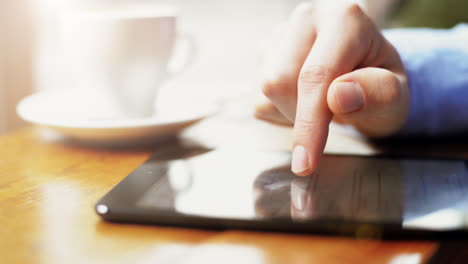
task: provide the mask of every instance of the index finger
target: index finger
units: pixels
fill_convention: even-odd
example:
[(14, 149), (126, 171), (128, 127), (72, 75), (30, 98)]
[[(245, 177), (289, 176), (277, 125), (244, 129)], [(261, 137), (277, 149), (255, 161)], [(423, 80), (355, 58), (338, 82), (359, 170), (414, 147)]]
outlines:
[(313, 172), (317, 167), (328, 137), (328, 127), (333, 117), (326, 100), (328, 88), (334, 79), (345, 73), (350, 72), (362, 61), (365, 53), (369, 46), (367, 38), (360, 42), (362, 29), (359, 19), (359, 15), (364, 15), (358, 5), (352, 4), (346, 8), (343, 18), (330, 23), (322, 25), (318, 32), (317, 38), (304, 63), (299, 76), (297, 105), (294, 129), (294, 147), (292, 161), (292, 171), (299, 176), (306, 176)]

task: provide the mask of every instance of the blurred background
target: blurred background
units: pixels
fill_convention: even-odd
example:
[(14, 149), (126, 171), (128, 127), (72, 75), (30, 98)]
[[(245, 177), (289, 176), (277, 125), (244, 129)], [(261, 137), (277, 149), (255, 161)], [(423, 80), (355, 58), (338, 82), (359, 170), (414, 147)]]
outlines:
[[(128, 3), (161, 4), (169, 4), (178, 8), (180, 17), (178, 21), (179, 31), (191, 34), (197, 44), (196, 61), (185, 73), (170, 81), (170, 86), (184, 91), (184, 95), (195, 100), (202, 97), (214, 100), (228, 96), (235, 96), (248, 89), (254, 88), (258, 62), (264, 43), (276, 25), (284, 21), (300, 0), (205, 0), (201, 1), (185, 0), (8, 0), (1, 0), (0, 5), (0, 133), (4, 133), (26, 126), (15, 114), (15, 108), (20, 99), (36, 91), (44, 89), (67, 89), (68, 83), (62, 78), (67, 69), (61, 63), (58, 29), (58, 17), (69, 9), (99, 6), (114, 6)], [(425, 27), (448, 28), (468, 19), (468, 0), (363, 0), (360, 3), (380, 27)]]

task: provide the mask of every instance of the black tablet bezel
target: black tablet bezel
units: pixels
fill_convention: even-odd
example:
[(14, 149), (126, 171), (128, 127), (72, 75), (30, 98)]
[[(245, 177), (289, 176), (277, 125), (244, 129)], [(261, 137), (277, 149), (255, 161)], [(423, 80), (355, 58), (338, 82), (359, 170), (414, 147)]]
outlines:
[[(455, 230), (438, 230), (403, 227), (402, 225), (389, 222), (366, 222), (337, 219), (321, 219), (308, 222), (294, 221), (290, 219), (232, 219), (191, 215), (150, 208), (141, 208), (134, 205), (141, 197), (158, 179), (154, 175), (142, 173), (148, 161), (161, 160), (168, 160), (167, 155), (156, 153), (118, 184), (101, 199), (96, 204), (95, 210), (104, 220), (116, 222), (170, 226), (197, 228), (213, 230), (238, 229), (261, 231), (269, 231), (295, 233), (304, 233), (326, 235), (333, 235), (371, 239), (400, 239), (411, 240), (415, 239), (432, 240), (466, 240), (468, 236), (468, 230), (461, 229)], [(453, 160), (462, 161), (468, 164), (468, 160), (454, 159), (444, 159), (386, 156), (371, 157), (374, 158), (405, 159)], [(126, 189), (127, 184), (132, 184), (133, 193), (129, 193)]]

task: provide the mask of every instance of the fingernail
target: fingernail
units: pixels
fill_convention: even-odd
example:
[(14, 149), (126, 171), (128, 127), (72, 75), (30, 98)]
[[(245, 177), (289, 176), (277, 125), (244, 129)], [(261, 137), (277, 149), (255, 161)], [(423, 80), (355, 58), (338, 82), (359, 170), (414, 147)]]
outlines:
[(304, 147), (300, 145), (297, 145), (294, 149), (292, 155), (292, 168), (291, 168), (294, 173), (300, 173), (305, 171), (309, 169), (309, 163), (308, 156)]
[(331, 88), (339, 107), (339, 111), (343, 113), (349, 113), (357, 110), (363, 107), (364, 103), (364, 96), (361, 88), (358, 83), (352, 82), (335, 82)]

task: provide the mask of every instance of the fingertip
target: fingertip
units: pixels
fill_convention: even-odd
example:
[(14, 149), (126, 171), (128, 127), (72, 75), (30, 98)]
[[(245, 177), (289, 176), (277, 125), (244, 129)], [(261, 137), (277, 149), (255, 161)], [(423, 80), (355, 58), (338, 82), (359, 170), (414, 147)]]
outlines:
[(295, 145), (292, 155), (292, 161), (291, 168), (292, 172), (298, 176), (307, 176), (313, 173), (315, 169), (316, 165), (315, 166), (311, 156), (303, 146), (299, 145), (297, 145), (296, 147)]

